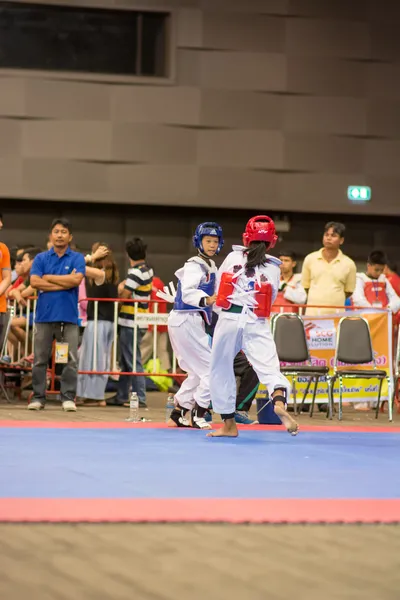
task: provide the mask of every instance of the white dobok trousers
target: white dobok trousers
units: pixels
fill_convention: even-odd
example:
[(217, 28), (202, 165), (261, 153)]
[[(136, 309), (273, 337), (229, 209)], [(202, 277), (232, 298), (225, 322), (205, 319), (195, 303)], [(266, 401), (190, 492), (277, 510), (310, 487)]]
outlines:
[(168, 321), (168, 331), (172, 347), (180, 367), (187, 373), (187, 378), (183, 382), (179, 390), (175, 395), (175, 402), (185, 409), (192, 409), (195, 403), (204, 408), (208, 408), (210, 404), (209, 375), (211, 352), (209, 344), (209, 338), (205, 331), (204, 322), (199, 313), (178, 313), (178, 311), (171, 311)]
[(230, 414), (235, 412), (236, 400), (236, 383), (233, 365), (236, 354), (242, 349), (247, 358), (258, 376), (260, 383), (266, 385), (270, 397), (275, 389), (282, 388), (286, 390), (286, 398), (289, 398), (291, 387), (290, 383), (281, 373), (275, 343), (271, 334), (269, 321), (262, 319), (245, 323), (243, 328), (238, 326), (241, 315), (225, 314), (221, 312), (214, 334), (211, 356), (210, 381), (210, 387), (211, 399), (214, 411), (220, 414)]

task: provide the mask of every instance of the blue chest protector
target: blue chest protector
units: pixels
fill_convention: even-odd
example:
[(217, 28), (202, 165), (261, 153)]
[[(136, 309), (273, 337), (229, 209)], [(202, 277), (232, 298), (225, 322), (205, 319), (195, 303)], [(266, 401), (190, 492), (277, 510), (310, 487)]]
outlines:
[[(210, 325), (212, 321), (212, 316), (213, 310), (212, 306), (208, 306), (202, 307), (194, 306), (184, 303), (182, 297), (182, 292), (181, 283), (182, 282), (178, 281), (177, 290), (174, 305), (174, 310), (179, 311), (201, 312), (203, 317), (208, 325)], [(198, 289), (204, 292), (209, 296), (213, 295), (215, 291), (216, 275), (215, 273), (210, 273), (207, 281), (199, 285)]]

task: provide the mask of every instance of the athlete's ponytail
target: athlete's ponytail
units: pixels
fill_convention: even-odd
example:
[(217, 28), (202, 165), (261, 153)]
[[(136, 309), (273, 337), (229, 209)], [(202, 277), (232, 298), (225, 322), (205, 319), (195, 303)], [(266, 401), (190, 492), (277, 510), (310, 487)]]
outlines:
[(266, 256), (267, 246), (265, 242), (261, 241), (252, 241), (249, 245), (245, 252), (247, 255), (246, 269), (253, 268), (266, 264)]

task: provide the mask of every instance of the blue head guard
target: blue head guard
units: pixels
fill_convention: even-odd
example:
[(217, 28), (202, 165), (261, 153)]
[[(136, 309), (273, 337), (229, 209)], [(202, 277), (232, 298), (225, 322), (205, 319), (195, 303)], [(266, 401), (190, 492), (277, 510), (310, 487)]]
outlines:
[(205, 222), (198, 225), (196, 229), (195, 233), (193, 237), (193, 245), (203, 253), (204, 253), (202, 242), (202, 238), (207, 235), (210, 236), (214, 236), (218, 237), (219, 242), (217, 250), (215, 255), (218, 255), (222, 248), (224, 243), (222, 229), (218, 223), (214, 222)]

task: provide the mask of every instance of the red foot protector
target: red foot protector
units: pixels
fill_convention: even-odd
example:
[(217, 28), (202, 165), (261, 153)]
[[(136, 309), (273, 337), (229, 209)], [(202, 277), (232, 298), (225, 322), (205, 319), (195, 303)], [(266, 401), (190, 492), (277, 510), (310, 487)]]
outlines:
[(400, 523), (400, 499), (341, 499), (335, 500), (279, 499), (52, 499), (10, 498), (0, 500), (0, 522), (187, 522), (268, 523)]

